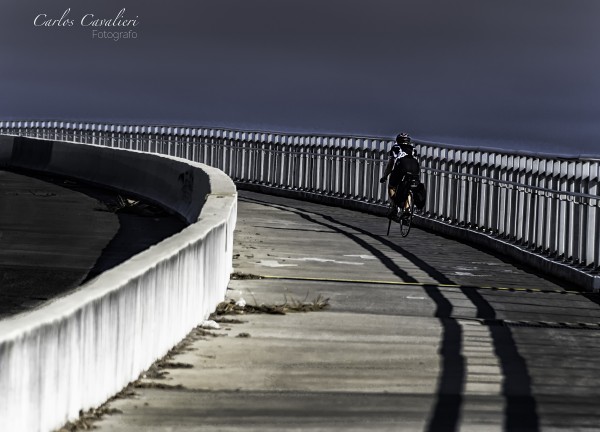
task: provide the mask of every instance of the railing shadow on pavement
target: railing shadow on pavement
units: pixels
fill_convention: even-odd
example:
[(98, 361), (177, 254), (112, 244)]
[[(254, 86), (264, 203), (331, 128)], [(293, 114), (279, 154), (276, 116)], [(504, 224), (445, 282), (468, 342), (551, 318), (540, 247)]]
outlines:
[[(558, 368), (556, 364), (548, 364), (540, 368), (537, 353), (529, 351), (531, 331), (544, 331), (543, 338), (550, 338), (541, 350), (545, 353), (552, 350), (552, 323), (531, 323), (546, 330), (521, 329), (507, 325), (502, 325), (507, 306), (513, 303), (518, 297), (495, 297), (503, 293), (517, 293), (512, 291), (496, 291), (492, 288), (483, 295), (476, 287), (458, 285), (460, 291), (473, 307), (473, 315), (488, 332), (494, 355), (498, 360), (502, 381), (500, 394), (504, 400), (503, 419), (505, 430), (524, 430), (533, 431), (541, 429), (538, 402), (540, 396), (545, 403), (549, 397), (544, 392), (546, 378), (553, 377), (571, 382), (577, 381), (580, 391), (593, 394), (593, 383), (586, 384), (577, 371), (566, 367)], [(443, 331), (439, 352), (441, 356), (441, 367), (436, 398), (428, 423), (428, 431), (450, 431), (459, 430), (467, 380), (466, 359), (461, 351), (465, 345), (462, 317), (453, 316), (453, 305), (439, 286), (424, 284), (424, 290), (437, 306), (435, 314)], [(386, 249), (404, 258), (441, 285), (447, 284), (451, 285), (457, 283), (420, 257), (381, 234), (374, 234), (360, 225), (361, 221), (352, 222), (344, 219), (336, 207), (320, 207), (333, 209), (330, 213), (313, 209), (306, 203), (296, 207), (280, 199), (278, 205), (269, 200), (244, 197), (240, 200), (270, 206), (294, 213), (303, 219), (344, 235), (372, 254), (389, 270), (401, 280), (409, 283), (416, 279), (395, 263), (391, 255), (381, 251)], [(549, 290), (556, 298), (556, 306), (550, 309), (544, 299), (540, 303), (545, 305), (544, 315), (552, 321), (560, 321), (566, 318), (561, 308), (569, 307), (571, 319), (594, 321), (598, 316), (599, 295), (562, 290)], [(587, 363), (594, 363), (596, 348), (590, 351)], [(489, 250), (484, 251), (506, 261), (506, 256)], [(550, 392), (559, 393), (564, 390), (557, 383)], [(516, 267), (529, 270), (527, 266), (509, 259)], [(364, 241), (366, 237), (380, 243), (381, 249), (373, 242)], [(561, 332), (580, 331), (562, 327)], [(531, 300), (523, 299), (530, 307), (534, 306)], [(514, 332), (523, 338), (520, 345)], [(561, 363), (567, 364), (569, 360), (560, 358)], [(578, 350), (578, 356), (587, 355)]]
[[(441, 357), (441, 370), (438, 382), (436, 397), (427, 425), (426, 431), (454, 431), (459, 429), (466, 379), (466, 360), (462, 353), (463, 343), (463, 331), (457, 319), (453, 317), (453, 305), (444, 295), (438, 286), (424, 284), (423, 289), (436, 305), (434, 316), (438, 319), (442, 328), (442, 338), (439, 350)], [(503, 379), (502, 394), (505, 400), (504, 424), (507, 430), (522, 430), (535, 431), (539, 429), (535, 398), (532, 396), (531, 381), (525, 361), (519, 352), (509, 327), (490, 326), (494, 352), (500, 362)], [(347, 237), (372, 254), (384, 265), (404, 282), (419, 282), (404, 271), (379, 249), (351, 232), (354, 231), (370, 237), (406, 258), (441, 284), (454, 284), (456, 283), (412, 253), (382, 236), (374, 234), (356, 225), (341, 221), (329, 215), (269, 201), (240, 196), (239, 201), (258, 204), (293, 213), (305, 220), (328, 228)], [(462, 293), (473, 303), (477, 311), (476, 318), (487, 319), (496, 319), (496, 312), (489, 302), (475, 290), (470, 288), (461, 288)]]

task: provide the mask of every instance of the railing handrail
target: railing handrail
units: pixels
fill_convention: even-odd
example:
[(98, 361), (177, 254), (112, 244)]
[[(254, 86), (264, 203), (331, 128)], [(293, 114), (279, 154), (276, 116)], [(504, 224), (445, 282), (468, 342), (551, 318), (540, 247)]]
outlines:
[(453, 175), (460, 177), (464, 177), (482, 180), (497, 184), (514, 186), (517, 188), (528, 189), (549, 194), (558, 195), (563, 195), (591, 199), (598, 201), (595, 205), (600, 206), (600, 196), (587, 194), (578, 192), (574, 192), (554, 189), (550, 189), (542, 187), (524, 184), (512, 181), (491, 178), (491, 177), (453, 171), (444, 170), (422, 167), (421, 170), (423, 171)]
[[(121, 122), (80, 120), (76, 121), (51, 119), (39, 120), (24, 120), (0, 120), (0, 130), (4, 123), (59, 123), (76, 124), (130, 128), (157, 128), (203, 130), (216, 130), (231, 133), (269, 135), (293, 137), (369, 141), (376, 141), (390, 143), (394, 142), (395, 137), (387, 137), (374, 135), (342, 134), (318, 132), (287, 131), (263, 129), (243, 129), (227, 126), (212, 126), (188, 124), (164, 123), (149, 123), (145, 124)], [(418, 139), (414, 139), (415, 144), (432, 146), (450, 150), (472, 152), (481, 152), (510, 155), (524, 157), (532, 157), (550, 159), (556, 159), (568, 161), (600, 161), (600, 155), (587, 154), (573, 155), (567, 155), (552, 153), (537, 152), (515, 149), (503, 149), (492, 146), (475, 146), (437, 142)], [(164, 135), (170, 135), (166, 131)]]
[[(525, 184), (507, 180), (496, 179), (492, 177), (447, 170), (442, 170), (433, 168), (421, 167), (422, 171), (451, 175), (455, 175), (463, 177), (488, 181), (493, 183), (518, 187), (556, 195), (565, 195), (573, 197), (584, 198), (596, 200), (600, 199), (600, 197), (584, 193), (547, 188)], [(357, 147), (352, 147), (344, 149), (348, 151), (362, 151), (369, 150), (375, 152), (379, 152), (380, 157), (371, 157), (334, 154), (326, 154), (314, 152), (288, 150), (268, 149), (255, 149), (271, 153), (292, 155), (322, 157), (328, 159), (341, 158), (345, 159), (376, 162), (381, 162), (386, 155), (385, 150), (368, 149)], [(220, 143), (210, 143), (214, 146), (223, 148), (234, 149), (253, 150), (253, 149), (230, 144)], [(204, 144), (201, 137), (194, 137), (190, 144)], [(177, 136), (171, 142), (179, 144), (188, 144), (188, 141), (181, 141)], [(300, 146), (309, 147), (315, 146), (312, 144), (296, 144)], [(295, 145), (293, 144), (270, 143), (274, 145)], [(417, 145), (423, 145), (418, 142)]]

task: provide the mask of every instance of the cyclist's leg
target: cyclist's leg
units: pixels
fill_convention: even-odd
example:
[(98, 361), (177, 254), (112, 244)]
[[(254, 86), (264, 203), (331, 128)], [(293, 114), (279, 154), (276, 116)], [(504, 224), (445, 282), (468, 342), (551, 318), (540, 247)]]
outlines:
[(396, 191), (396, 186), (389, 184), (388, 187), (388, 196), (390, 204), (393, 204)]
[(400, 179), (397, 172), (392, 172), (389, 178), (388, 187), (388, 194), (390, 203), (396, 204), (397, 206), (398, 202), (397, 198), (397, 194), (400, 190), (399, 187), (400, 183)]
[(404, 209), (403, 207), (404, 212), (410, 212), (412, 207), (413, 198), (412, 193), (409, 192), (404, 203)]
[(397, 190), (397, 194), (396, 199), (399, 207), (402, 212), (405, 212), (407, 208), (408, 193), (409, 189), (406, 185), (404, 181), (398, 185)]

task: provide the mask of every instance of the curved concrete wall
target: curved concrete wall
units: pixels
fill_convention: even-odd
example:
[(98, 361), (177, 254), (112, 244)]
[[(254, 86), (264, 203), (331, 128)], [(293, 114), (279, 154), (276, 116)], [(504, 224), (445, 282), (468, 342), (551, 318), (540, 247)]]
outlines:
[(5, 431), (48, 431), (77, 416), (80, 410), (99, 405), (134, 379), (178, 342), (196, 325), (204, 319), (224, 297), (230, 274), (237, 200), (235, 186), (221, 171), (201, 164), (166, 156), (159, 156), (79, 144), (3, 138), (0, 142), (0, 164), (56, 173), (110, 186), (149, 198), (168, 207), (192, 223), (189, 227), (92, 280), (73, 293), (57, 300), (38, 310), (0, 322), (0, 426)]
[[(181, 216), (189, 223), (195, 222), (211, 188), (208, 171), (217, 173), (214, 169), (205, 165), (200, 169), (200, 165), (184, 160), (133, 151), (126, 151), (98, 146), (75, 144), (66, 142), (38, 140), (29, 138), (15, 137), (0, 154), (0, 165), (63, 175), (114, 188), (147, 198), (173, 211)], [(215, 174), (211, 182), (222, 182), (221, 175)]]

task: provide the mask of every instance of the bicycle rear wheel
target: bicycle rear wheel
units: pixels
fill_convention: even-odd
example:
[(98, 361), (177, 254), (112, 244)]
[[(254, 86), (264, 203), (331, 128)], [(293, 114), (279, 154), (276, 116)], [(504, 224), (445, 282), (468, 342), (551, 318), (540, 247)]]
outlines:
[(414, 203), (412, 191), (410, 191), (408, 196), (409, 204), (408, 210), (404, 212), (400, 218), (400, 222), (401, 236), (404, 237), (408, 236), (411, 228), (414, 211)]

